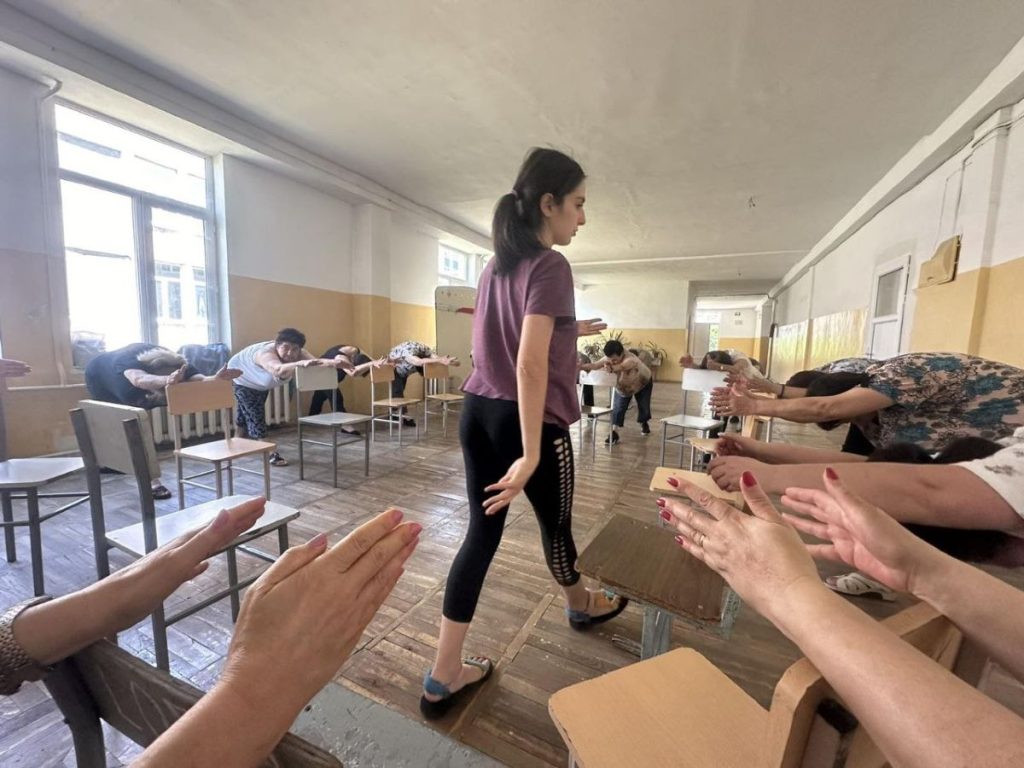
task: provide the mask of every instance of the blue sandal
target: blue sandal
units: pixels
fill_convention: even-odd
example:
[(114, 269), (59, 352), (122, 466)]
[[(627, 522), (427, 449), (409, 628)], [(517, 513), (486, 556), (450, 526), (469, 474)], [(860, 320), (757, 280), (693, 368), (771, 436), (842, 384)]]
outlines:
[(452, 693), (447, 685), (433, 678), (429, 671), (425, 674), (423, 687), (426, 694), (443, 697), (435, 701), (428, 700), (425, 695), (421, 696), (420, 705), (421, 714), (429, 721), (443, 717), (452, 707), (460, 694), (485, 682), (492, 674), (494, 670), (494, 664), (489, 658), (477, 656), (463, 659), (463, 664), (477, 667), (485, 672), (480, 679), (468, 684)]
[[(606, 622), (616, 617), (623, 612), (629, 603), (629, 599), (618, 595), (619, 603), (617, 607), (607, 613), (596, 616), (592, 616), (588, 611), (579, 611), (568, 608), (564, 609), (572, 630), (584, 631), (594, 625)], [(606, 596), (612, 597), (613, 596), (606, 592)]]

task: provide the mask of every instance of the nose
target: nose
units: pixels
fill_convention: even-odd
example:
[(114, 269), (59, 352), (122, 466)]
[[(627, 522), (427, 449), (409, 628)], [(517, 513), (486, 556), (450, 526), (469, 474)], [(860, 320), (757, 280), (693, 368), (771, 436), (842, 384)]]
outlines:
[(578, 226), (582, 226), (586, 223), (586, 219), (585, 212), (581, 209), (578, 219)]

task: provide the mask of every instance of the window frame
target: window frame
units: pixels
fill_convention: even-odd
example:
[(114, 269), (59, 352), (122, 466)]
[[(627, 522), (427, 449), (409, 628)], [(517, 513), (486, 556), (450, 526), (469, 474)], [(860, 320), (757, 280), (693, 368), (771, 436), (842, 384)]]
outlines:
[[(57, 99), (56, 104), (169, 146), (202, 159), (205, 167), (206, 206), (201, 207), (60, 167), (58, 130), (54, 116), (54, 158), (57, 170), (57, 194), (63, 205), (59, 183), (65, 181), (126, 196), (132, 201), (132, 216), (139, 298), (140, 324), (144, 337), (140, 341), (159, 344), (157, 305), (157, 284), (153, 241), (152, 210), (156, 208), (201, 219), (204, 227), (204, 267), (206, 274), (206, 318), (208, 338), (213, 342), (221, 340), (220, 317), (220, 286), (218, 262), (213, 158), (140, 128), (65, 100)], [(66, 259), (67, 244), (63, 242), (63, 212), (58, 219), (61, 236), (61, 258)], [(68, 290), (65, 267), (64, 287), (66, 307)], [(71, 347), (70, 327), (68, 330), (68, 352)], [(71, 367), (75, 372), (82, 372), (81, 368)]]

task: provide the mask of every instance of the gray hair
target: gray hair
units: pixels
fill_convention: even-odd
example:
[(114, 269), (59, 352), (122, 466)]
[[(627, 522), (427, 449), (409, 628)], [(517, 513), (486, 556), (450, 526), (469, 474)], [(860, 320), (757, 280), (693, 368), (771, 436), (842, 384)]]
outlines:
[(188, 362), (183, 356), (163, 347), (153, 347), (137, 355), (138, 362), (145, 368), (179, 368)]

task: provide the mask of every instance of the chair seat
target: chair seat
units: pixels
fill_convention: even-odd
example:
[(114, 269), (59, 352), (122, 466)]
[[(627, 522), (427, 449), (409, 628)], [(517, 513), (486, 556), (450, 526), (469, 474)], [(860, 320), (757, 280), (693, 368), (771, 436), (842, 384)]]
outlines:
[(613, 408), (605, 406), (581, 406), (581, 414), (584, 416), (600, 416), (612, 412)]
[(82, 459), (75, 457), (42, 457), (40, 458), (10, 459), (5, 461), (0, 461), (0, 488), (24, 488), (40, 486), (83, 469), (84, 465)]
[(341, 412), (331, 412), (331, 413), (302, 417), (297, 420), (301, 423), (322, 426), (345, 426), (362, 424), (371, 421), (372, 417), (368, 415), (356, 414)]
[(426, 395), (426, 399), (447, 402), (455, 402), (464, 400), (464, 396), (455, 394), (445, 393)]
[[(254, 497), (247, 495), (234, 495), (213, 500), (156, 518), (157, 544), (162, 545), (185, 533), (207, 524), (223, 509), (237, 505)], [(264, 513), (252, 527), (234, 539), (230, 545), (243, 543), (275, 529), (299, 516), (298, 510), (268, 501)], [(146, 553), (142, 523), (139, 523), (109, 532), (106, 537), (110, 544), (139, 558)]]
[(662, 419), (661, 423), (686, 429), (691, 429), (703, 431), (707, 431), (718, 428), (724, 428), (725, 424), (722, 420), (709, 419), (682, 414)]
[(724, 500), (741, 510), (745, 504), (741, 493), (722, 490), (708, 474), (669, 467), (658, 467), (653, 474), (649, 487), (651, 491), (661, 494), (669, 494), (686, 496), (683, 492), (668, 483), (668, 478), (673, 477), (682, 478), (694, 484), (716, 497)]
[(419, 399), (407, 398), (385, 398), (387, 399), (376, 400), (372, 402), (372, 406), (381, 407), (390, 407), (392, 408), (419, 404), (421, 402)]
[(686, 441), (699, 451), (703, 453), (710, 453), (717, 454), (720, 443), (720, 438), (690, 438)]
[(272, 451), (276, 449), (276, 443), (244, 438), (229, 438), (182, 448), (175, 453), (186, 458), (208, 461), (223, 461), (259, 453)]
[(549, 713), (580, 768), (746, 768), (762, 764), (769, 713), (699, 653), (685, 647), (614, 671), (558, 691), (549, 700)]

